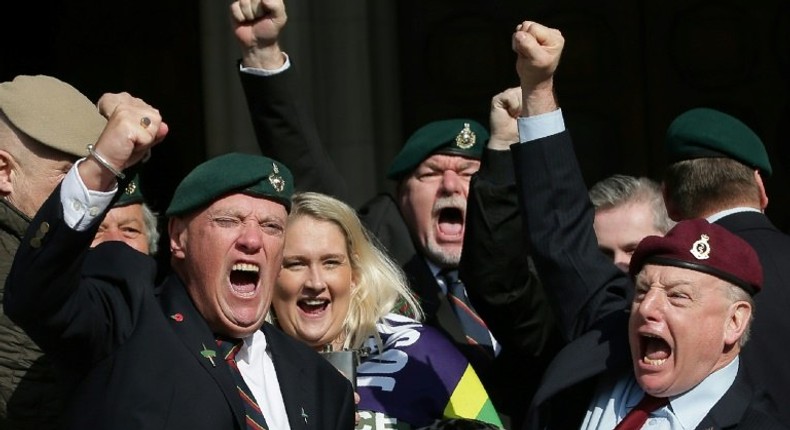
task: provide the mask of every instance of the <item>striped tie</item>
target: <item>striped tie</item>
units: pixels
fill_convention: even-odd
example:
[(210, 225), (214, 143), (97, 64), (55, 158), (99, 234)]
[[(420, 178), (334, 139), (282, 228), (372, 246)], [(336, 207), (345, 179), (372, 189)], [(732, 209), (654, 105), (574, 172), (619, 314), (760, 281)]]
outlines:
[(246, 418), (246, 428), (249, 430), (266, 430), (268, 427), (262, 412), (252, 393), (243, 378), (237, 366), (235, 357), (242, 345), (242, 339), (217, 338), (216, 342), (219, 348), (220, 352), (230, 368), (234, 379), (236, 383), (239, 395), (241, 398), (245, 408)]
[(459, 279), (457, 270), (444, 271), (439, 274), (440, 280), (444, 283), (447, 288), (447, 298), (463, 329), (468, 343), (479, 347), (482, 352), (489, 358), (493, 358), (494, 354), (492, 342), (489, 331), (485, 323), (473, 309), (467, 297), (463, 283)]

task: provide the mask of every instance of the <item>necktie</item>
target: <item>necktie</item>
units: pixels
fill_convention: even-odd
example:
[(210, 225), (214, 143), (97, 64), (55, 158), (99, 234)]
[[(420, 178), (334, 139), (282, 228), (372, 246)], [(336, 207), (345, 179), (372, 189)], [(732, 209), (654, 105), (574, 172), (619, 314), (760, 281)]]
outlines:
[(493, 346), (489, 332), (485, 323), (474, 310), (469, 301), (463, 283), (459, 280), (457, 269), (440, 273), (439, 277), (447, 288), (447, 298), (454, 312), (458, 318), (464, 331), (468, 343), (479, 347), (489, 358), (493, 358), (494, 354)]
[(642, 399), (624, 418), (615, 428), (615, 430), (637, 430), (641, 429), (650, 413), (668, 404), (669, 399), (665, 397), (659, 398), (652, 396), (646, 393)]
[(266, 430), (268, 426), (260, 408), (248, 386), (244, 381), (236, 362), (235, 357), (242, 345), (242, 340), (238, 339), (221, 338), (217, 338), (216, 342), (223, 357), (229, 366), (238, 390), (238, 393), (242, 400), (245, 408), (246, 416), (246, 428), (249, 430)]

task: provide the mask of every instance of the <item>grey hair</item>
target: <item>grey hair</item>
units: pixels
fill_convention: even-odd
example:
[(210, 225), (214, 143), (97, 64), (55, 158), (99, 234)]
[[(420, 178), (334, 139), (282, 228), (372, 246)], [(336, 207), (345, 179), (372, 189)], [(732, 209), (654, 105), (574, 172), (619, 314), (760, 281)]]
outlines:
[(589, 191), (589, 197), (596, 210), (611, 209), (628, 203), (643, 202), (648, 203), (652, 209), (654, 226), (658, 231), (665, 233), (674, 226), (674, 222), (669, 218), (659, 183), (646, 177), (639, 177), (617, 174), (606, 178), (594, 184)]
[(142, 202), (142, 209), (146, 236), (148, 241), (149, 255), (155, 255), (158, 250), (158, 243), (160, 236), (158, 229), (158, 215), (150, 209), (148, 205)]
[(750, 304), (752, 310), (750, 318), (739, 340), (739, 345), (742, 349), (750, 338), (751, 326), (755, 316), (755, 304), (752, 296), (742, 288), (734, 284), (725, 282), (724, 286), (726, 290), (725, 293), (727, 298), (733, 303), (740, 301), (746, 302)]

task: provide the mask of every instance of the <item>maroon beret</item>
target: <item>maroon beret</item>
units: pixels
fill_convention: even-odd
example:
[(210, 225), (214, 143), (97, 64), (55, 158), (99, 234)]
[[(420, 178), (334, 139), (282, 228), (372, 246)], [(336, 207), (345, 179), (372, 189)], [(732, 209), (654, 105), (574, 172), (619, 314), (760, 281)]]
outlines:
[(674, 266), (702, 272), (719, 278), (742, 288), (753, 296), (762, 289), (763, 276), (762, 269), (758, 256), (752, 247), (741, 238), (718, 225), (709, 223), (705, 218), (678, 222), (665, 236), (648, 236), (640, 242), (631, 259), (629, 269), (631, 276), (635, 276), (646, 263), (667, 266)]

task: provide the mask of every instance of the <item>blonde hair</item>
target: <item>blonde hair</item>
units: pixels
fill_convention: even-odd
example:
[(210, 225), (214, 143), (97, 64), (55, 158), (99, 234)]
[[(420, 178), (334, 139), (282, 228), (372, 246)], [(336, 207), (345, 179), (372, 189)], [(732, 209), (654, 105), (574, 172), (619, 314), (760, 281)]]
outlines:
[(304, 192), (293, 195), (289, 222), (300, 217), (309, 217), (317, 220), (331, 222), (338, 226), (346, 239), (346, 245), (356, 286), (352, 291), (348, 314), (343, 324), (344, 349), (359, 349), (369, 337), (373, 336), (380, 345), (381, 341), (376, 328), (377, 323), (386, 323), (383, 317), (394, 310), (402, 302), (417, 320), (422, 319), (422, 312), (414, 296), (409, 289), (404, 272), (381, 248), (377, 241), (362, 224), (354, 210), (344, 202), (324, 194), (313, 192)]

